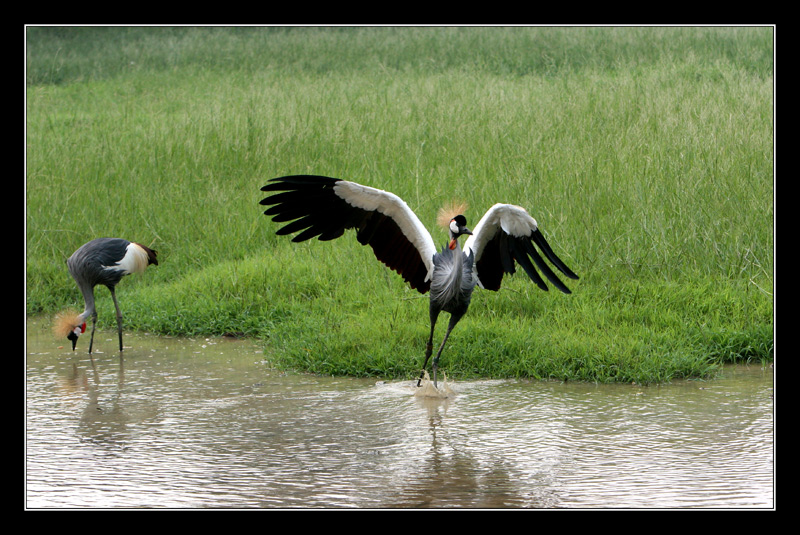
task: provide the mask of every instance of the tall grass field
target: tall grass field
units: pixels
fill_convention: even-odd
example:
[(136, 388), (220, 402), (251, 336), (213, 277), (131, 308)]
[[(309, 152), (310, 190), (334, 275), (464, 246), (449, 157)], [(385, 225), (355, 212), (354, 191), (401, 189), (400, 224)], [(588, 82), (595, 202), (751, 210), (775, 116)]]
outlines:
[[(50, 316), (67, 307), (82, 310), (83, 300), (64, 262), (78, 246), (98, 236), (122, 237), (157, 249), (160, 262), (141, 276), (126, 277), (117, 288), (127, 329), (167, 335), (210, 336), (233, 334), (259, 340), (270, 366), (313, 373), (407, 379), (418, 375), (428, 333), (428, 301), (382, 264), (349, 233), (335, 241), (292, 243), (263, 212), (261, 187), (271, 178), (291, 174), (322, 174), (392, 191), (404, 199), (441, 244), (448, 236), (434, 224), (438, 207), (456, 198), (468, 203), (467, 221), (472, 226), (495, 201), (522, 205), (532, 214), (557, 254), (580, 276), (569, 295), (541, 291), (519, 271), (497, 293), (476, 289), (470, 310), (451, 335), (440, 364), (450, 379), (515, 378), (648, 383), (714, 376), (724, 362), (772, 362), (774, 341), (774, 27), (412, 27), (306, 28), (32, 27), (26, 28), (26, 315)], [(114, 308), (107, 289), (97, 288), (99, 328), (115, 329)], [(440, 321), (435, 343), (440, 342), (446, 322)]]

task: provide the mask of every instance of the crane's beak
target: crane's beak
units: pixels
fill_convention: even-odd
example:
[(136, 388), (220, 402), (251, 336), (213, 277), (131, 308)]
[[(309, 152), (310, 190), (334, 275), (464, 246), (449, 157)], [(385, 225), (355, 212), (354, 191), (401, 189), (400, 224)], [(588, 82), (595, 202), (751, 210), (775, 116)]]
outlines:
[(458, 237), (465, 234), (472, 235), (472, 232), (466, 227), (458, 227), (459, 233), (453, 237), (449, 243), (449, 249), (454, 250), (457, 246), (457, 241)]
[(72, 341), (72, 350), (74, 351), (75, 349), (78, 336), (74, 331), (73, 331), (68, 334), (67, 338)]

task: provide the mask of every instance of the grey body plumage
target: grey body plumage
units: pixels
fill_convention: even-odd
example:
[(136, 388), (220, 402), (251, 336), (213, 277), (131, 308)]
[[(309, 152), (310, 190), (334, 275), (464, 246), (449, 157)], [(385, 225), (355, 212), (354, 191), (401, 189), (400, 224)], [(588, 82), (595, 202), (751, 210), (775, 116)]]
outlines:
[(448, 245), (444, 245), (441, 251), (433, 256), (434, 270), (431, 281), (430, 296), (431, 304), (449, 313), (463, 315), (468, 308), (473, 290), (477, 282), (473, 276), (473, 256), (471, 250), (468, 255), (459, 248), (450, 249)]
[(462, 226), (462, 232), (457, 234), (450, 232), (450, 242), (443, 246), (442, 250), (433, 256), (434, 269), (431, 280), (429, 313), (430, 317), (430, 336), (426, 346), (426, 353), (422, 368), (422, 372), (416, 386), (420, 386), (428, 360), (432, 354), (434, 330), (439, 314), (443, 311), (451, 315), (445, 335), (432, 363), (434, 385), (437, 385), (437, 374), (439, 359), (450, 333), (460, 320), (467, 312), (477, 280), (473, 275), (474, 260), (472, 251), (465, 253), (457, 245), (457, 238), (462, 234), (472, 234), (466, 227)]

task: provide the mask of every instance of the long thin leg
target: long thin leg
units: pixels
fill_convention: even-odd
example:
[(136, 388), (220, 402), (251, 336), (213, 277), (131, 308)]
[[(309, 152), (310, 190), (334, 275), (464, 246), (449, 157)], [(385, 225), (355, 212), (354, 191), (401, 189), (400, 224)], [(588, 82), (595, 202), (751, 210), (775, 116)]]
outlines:
[(95, 332), (97, 318), (97, 314), (95, 311), (92, 315), (92, 330), (90, 338), (88, 353), (89, 352), (90, 356), (92, 352), (93, 343), (93, 340)]
[(437, 379), (437, 372), (440, 356), (444, 348), (448, 338), (452, 330), (455, 326), (458, 320), (457, 318), (454, 322), (452, 316), (448, 326), (448, 327), (437, 353), (432, 362), (432, 366), (434, 383), (434, 387), (438, 388)]
[(429, 359), (432, 353), (433, 345), (433, 338), (434, 334), (435, 326), (440, 310), (438, 309), (431, 308), (430, 313), (430, 320), (431, 326), (430, 331), (430, 335), (427, 343), (425, 357), (422, 368), (422, 371), (418, 380), (418, 388), (421, 384), (421, 381), (424, 376), (426, 366)]
[(116, 311), (116, 318), (118, 327), (119, 347), (120, 351), (124, 350), (123, 349), (122, 334), (122, 316), (115, 293), (114, 287), (109, 287)]

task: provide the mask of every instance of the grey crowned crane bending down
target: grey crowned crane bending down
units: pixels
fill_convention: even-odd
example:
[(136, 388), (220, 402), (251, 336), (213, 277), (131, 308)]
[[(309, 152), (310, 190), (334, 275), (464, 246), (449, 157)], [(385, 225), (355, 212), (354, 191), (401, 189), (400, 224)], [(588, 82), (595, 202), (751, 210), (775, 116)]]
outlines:
[[(447, 330), (432, 363), (434, 386), (440, 356), (451, 331), (467, 311), (475, 285), (490, 290), (499, 291), (503, 275), (515, 273), (515, 263), (519, 263), (533, 282), (546, 291), (548, 287), (534, 267), (534, 263), (550, 282), (564, 293), (571, 293), (532, 245), (537, 245), (546, 258), (563, 274), (572, 279), (579, 279), (554, 253), (538, 228), (537, 222), (521, 207), (508, 204), (494, 204), (471, 232), (466, 226), (466, 218), (461, 214), (449, 214), (448, 219), (449, 241), (439, 253), (430, 234), (403, 200), (391, 193), (344, 180), (321, 176), (297, 175), (272, 179), (261, 191), (276, 192), (259, 202), (270, 207), (264, 213), (278, 223), (292, 221), (277, 231), (278, 236), (302, 231), (291, 240), (297, 243), (315, 237), (322, 241), (341, 237), (346, 229), (356, 229), (358, 241), (363, 245), (371, 245), (378, 260), (397, 272), (415, 289), (424, 294), (430, 290), (430, 331), (419, 385), (432, 352), (435, 324), (442, 310), (451, 314)], [(458, 237), (469, 234), (462, 251), (458, 249)]]
[(158, 265), (157, 252), (137, 243), (118, 238), (98, 238), (87, 243), (76, 250), (67, 261), (69, 271), (83, 294), (85, 305), (84, 311), (77, 315), (62, 315), (57, 321), (55, 331), (71, 340), (73, 352), (79, 335), (86, 331), (86, 319), (91, 316), (92, 320), (92, 330), (89, 345), (89, 351), (91, 355), (97, 318), (94, 296), (94, 286), (103, 285), (109, 289), (115, 306), (119, 340), (119, 348), (122, 352), (122, 316), (115, 293), (115, 287), (125, 275), (144, 272), (150, 264)]

